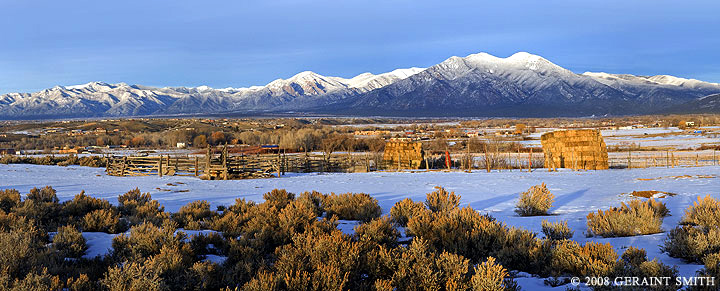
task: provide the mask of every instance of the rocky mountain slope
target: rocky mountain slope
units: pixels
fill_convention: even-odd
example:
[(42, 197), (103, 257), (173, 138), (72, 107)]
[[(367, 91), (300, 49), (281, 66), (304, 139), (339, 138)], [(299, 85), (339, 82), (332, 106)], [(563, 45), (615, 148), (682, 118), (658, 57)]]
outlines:
[(418, 116), (537, 116), (541, 117), (640, 114), (672, 111), (673, 108), (684, 108), (691, 112), (700, 106), (706, 110), (718, 106), (703, 105), (702, 97), (720, 93), (720, 84), (664, 75), (652, 76), (638, 76), (622, 74), (590, 73), (576, 74), (536, 55), (520, 52), (506, 58), (500, 58), (484, 53), (474, 54), (464, 57), (452, 57), (427, 69), (416, 68), (400, 69), (378, 75), (366, 73), (351, 78), (329, 77), (306, 71), (287, 79), (278, 79), (263, 86), (216, 89), (205, 86), (156, 88), (145, 86), (96, 82), (74, 86), (59, 86), (33, 93), (11, 93), (0, 96), (0, 118), (112, 117), (193, 114), (254, 114), (277, 113), (281, 114), (310, 113), (355, 115)]

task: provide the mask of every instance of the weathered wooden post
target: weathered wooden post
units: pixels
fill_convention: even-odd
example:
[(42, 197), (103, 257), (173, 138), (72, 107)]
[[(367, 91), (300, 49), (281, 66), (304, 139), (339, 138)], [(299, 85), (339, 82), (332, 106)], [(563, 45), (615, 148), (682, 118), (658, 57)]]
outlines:
[(121, 173), (121, 176), (125, 176), (125, 172), (127, 161), (127, 156), (125, 156), (124, 155), (123, 160), (120, 173)]
[(276, 169), (277, 177), (279, 178), (281, 175), (281, 161), (280, 152), (278, 148), (278, 154), (276, 158)]
[(210, 178), (211, 168), (211, 152), (210, 145), (207, 146), (206, 157), (206, 163), (205, 174), (206, 174), (208, 178)]
[(488, 155), (487, 144), (484, 144), (484, 155), (486, 170), (488, 173), (491, 172), (491, 168), (489, 156)]
[(534, 149), (530, 148), (530, 152), (528, 158), (528, 172), (532, 172), (532, 160), (533, 150)]
[(674, 158), (674, 153), (675, 152), (671, 153), (671, 163), (673, 168), (675, 167), (676, 163), (675, 156)]
[(198, 170), (199, 164), (199, 159), (196, 155), (195, 157), (194, 166), (194, 176), (196, 177), (198, 176), (199, 168)]
[(518, 147), (517, 156), (515, 160), (520, 172), (522, 172), (523, 168), (521, 158), (521, 154), (520, 147)]
[(450, 170), (451, 168), (451, 162), (452, 164), (451, 157), (449, 151), (446, 150), (446, 161), (445, 159), (447, 169)]
[[(222, 164), (223, 162), (223, 179), (226, 180), (227, 180), (228, 176), (227, 157), (227, 154), (225, 153), (223, 155)], [(224, 153), (225, 151), (225, 149), (224, 148)]]
[(162, 154), (159, 158), (158, 163), (158, 176), (161, 177), (163, 176), (163, 157)]

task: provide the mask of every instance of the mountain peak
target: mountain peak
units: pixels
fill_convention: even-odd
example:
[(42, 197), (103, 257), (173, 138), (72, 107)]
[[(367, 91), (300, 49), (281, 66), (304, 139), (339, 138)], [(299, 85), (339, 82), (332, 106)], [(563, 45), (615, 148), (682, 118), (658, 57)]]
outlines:
[(323, 76), (311, 71), (304, 71), (299, 73), (288, 79), (289, 80), (306, 80), (321, 79), (325, 76)]
[(683, 78), (669, 75), (643, 76), (639, 76), (628, 74), (613, 74), (601, 72), (584, 72), (582, 75), (591, 77), (608, 85), (607, 81), (625, 81), (637, 83), (656, 85), (662, 85), (692, 88), (707, 88), (720, 87), (720, 84), (701, 81), (700, 80)]
[(324, 76), (311, 71), (300, 72), (286, 79), (277, 79), (263, 86), (217, 89), (207, 86), (158, 88), (120, 83), (112, 84), (96, 82), (64, 87), (59, 86), (34, 93), (11, 93), (0, 96), (0, 117), (53, 116), (118, 116), (189, 113), (252, 112), (291, 112), (348, 113), (355, 114), (360, 112), (419, 115), (425, 114), (436, 115), (465, 114), (469, 116), (495, 116), (499, 114), (545, 116), (582, 114), (586, 115), (651, 113), (711, 94), (720, 93), (720, 85), (716, 84), (666, 75), (642, 76), (587, 72), (581, 75), (565, 69), (540, 56), (525, 52), (518, 52), (503, 58), (482, 52), (461, 57), (452, 57), (428, 69), (411, 67), (378, 74), (365, 73), (349, 78)]
[(709, 86), (720, 86), (720, 84), (701, 81), (696, 79), (689, 79), (677, 77), (669, 75), (655, 75), (657, 76), (648, 77), (647, 79), (656, 83), (661, 84), (673, 85), (678, 86), (689, 87), (693, 88), (694, 87), (711, 85)]

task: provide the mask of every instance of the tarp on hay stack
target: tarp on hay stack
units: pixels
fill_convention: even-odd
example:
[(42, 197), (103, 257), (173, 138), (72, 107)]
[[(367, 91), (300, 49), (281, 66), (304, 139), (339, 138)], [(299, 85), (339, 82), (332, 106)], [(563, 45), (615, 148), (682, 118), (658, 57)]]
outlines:
[(591, 129), (583, 129), (579, 130), (562, 130), (545, 133), (541, 137), (541, 142), (545, 158), (545, 168), (568, 168), (590, 170), (602, 170), (609, 169), (607, 148), (603, 138), (599, 130)]

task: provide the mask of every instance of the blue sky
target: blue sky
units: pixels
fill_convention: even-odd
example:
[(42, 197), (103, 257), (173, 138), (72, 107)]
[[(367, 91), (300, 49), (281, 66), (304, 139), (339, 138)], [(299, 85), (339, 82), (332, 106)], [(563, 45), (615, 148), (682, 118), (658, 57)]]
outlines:
[(430, 66), (454, 55), (462, 56), (482, 51), (504, 58), (521, 50), (537, 54), (576, 72), (599, 71), (648, 75), (668, 74), (720, 83), (720, 1), (535, 1), (470, 1), (378, 0), (348, 1), (344, 0), (188, 1), (179, 0), (109, 1), (86, 0), (46, 1), (0, 0), (0, 92), (31, 92), (58, 85), (74, 85), (92, 81), (119, 82), (157, 86), (183, 86), (240, 87), (265, 84), (277, 78), (286, 78), (306, 69), (320, 74), (347, 77), (365, 72), (380, 73), (403, 67)]

